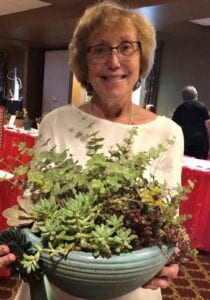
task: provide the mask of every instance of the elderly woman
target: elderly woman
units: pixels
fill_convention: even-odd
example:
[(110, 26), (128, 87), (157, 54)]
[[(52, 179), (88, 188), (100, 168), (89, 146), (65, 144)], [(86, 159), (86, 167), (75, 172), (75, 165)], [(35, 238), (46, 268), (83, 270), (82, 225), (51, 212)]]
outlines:
[[(130, 11), (111, 1), (104, 1), (87, 9), (78, 24), (69, 47), (69, 60), (71, 69), (91, 97), (90, 101), (85, 103), (79, 107), (67, 106), (56, 109), (45, 117), (40, 126), (40, 134), (44, 140), (49, 139), (48, 148), (55, 146), (56, 150), (60, 152), (67, 148), (82, 165), (87, 161), (85, 146), (87, 138), (92, 131), (97, 132), (104, 140), (104, 146), (103, 150), (106, 154), (110, 148), (122, 142), (134, 124), (137, 129), (138, 135), (134, 136), (132, 148), (133, 154), (164, 142), (168, 138), (175, 137), (175, 142), (170, 148), (168, 152), (162, 155), (158, 165), (154, 166), (155, 171), (159, 178), (167, 181), (169, 185), (175, 185), (180, 181), (181, 163), (183, 152), (183, 137), (180, 127), (165, 117), (158, 116), (153, 113), (133, 104), (131, 100), (133, 91), (139, 84), (142, 78), (149, 74), (151, 68), (156, 44), (154, 28), (145, 18)], [(178, 265), (173, 264), (165, 266), (158, 275), (150, 281), (147, 285), (117, 299), (124, 300), (162, 299), (160, 289), (168, 286), (170, 280), (176, 276), (178, 271)], [(54, 287), (57, 299), (79, 299), (66, 294)], [(21, 291), (19, 299), (31, 299), (26, 295), (22, 296)]]

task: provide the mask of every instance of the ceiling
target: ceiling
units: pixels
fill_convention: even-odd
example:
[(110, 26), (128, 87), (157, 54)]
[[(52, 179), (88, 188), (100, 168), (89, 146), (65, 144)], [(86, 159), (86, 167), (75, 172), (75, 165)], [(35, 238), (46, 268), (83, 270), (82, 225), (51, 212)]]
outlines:
[[(71, 38), (75, 25), (85, 8), (96, 1), (92, 0), (14, 0), (1, 0), (0, 5), (0, 50), (14, 45), (22, 47), (29, 45), (40, 47), (47, 49), (57, 49), (66, 48)], [(189, 22), (189, 20), (196, 19), (210, 18), (210, 0), (127, 0), (125, 1), (120, 1), (141, 12), (148, 16), (154, 25), (158, 33), (159, 38), (163, 40), (169, 40), (189, 42), (210, 42), (210, 26), (203, 26), (196, 23)]]

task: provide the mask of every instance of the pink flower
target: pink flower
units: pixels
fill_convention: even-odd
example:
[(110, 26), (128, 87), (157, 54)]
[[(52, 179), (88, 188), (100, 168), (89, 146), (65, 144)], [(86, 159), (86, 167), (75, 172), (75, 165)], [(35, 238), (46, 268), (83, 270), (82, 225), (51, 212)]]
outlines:
[(57, 103), (59, 103), (59, 101), (54, 95), (52, 98), (52, 102), (56, 104)]

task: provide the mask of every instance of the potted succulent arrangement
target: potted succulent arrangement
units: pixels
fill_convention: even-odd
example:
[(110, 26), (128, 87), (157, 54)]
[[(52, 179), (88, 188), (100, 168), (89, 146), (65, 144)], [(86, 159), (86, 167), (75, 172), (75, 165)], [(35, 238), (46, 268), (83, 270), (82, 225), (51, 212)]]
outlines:
[(21, 128), (22, 127), (26, 130), (30, 130), (32, 127), (32, 121), (29, 117), (28, 112), (24, 107), (23, 110), (20, 111), (16, 111), (15, 115), (16, 115), (15, 125), (17, 128)]
[(24, 114), (23, 110), (19, 111), (16, 111), (15, 114), (16, 118), (15, 121), (15, 125), (18, 129), (19, 128), (23, 127), (24, 118)]
[[(18, 258), (13, 268), (32, 286), (36, 280), (41, 281), (45, 273), (51, 282), (66, 292), (73, 295), (88, 299), (106, 299), (116, 297), (134, 290), (152, 278), (165, 265), (172, 255), (175, 245), (180, 248), (180, 259), (193, 252), (191, 248), (189, 239), (182, 224), (186, 217), (176, 215), (180, 201), (186, 198), (186, 193), (191, 187), (186, 188), (179, 186), (172, 188), (167, 187), (165, 182), (159, 182), (152, 173), (149, 178), (145, 176), (145, 172), (153, 161), (158, 159), (162, 153), (166, 151), (173, 141), (166, 141), (166, 145), (160, 145), (147, 151), (130, 156), (130, 148), (133, 135), (137, 133), (134, 127), (122, 145), (117, 145), (116, 149), (110, 149), (108, 156), (103, 153), (103, 139), (97, 137), (97, 133), (91, 134), (87, 144), (87, 154), (89, 158), (85, 166), (81, 166), (68, 151), (57, 153), (53, 150), (34, 153), (31, 163), (17, 168), (15, 172), (17, 183), (21, 183), (24, 192), (18, 199), (18, 204), (4, 211), (4, 215), (8, 220), (10, 227), (0, 234), (0, 244), (7, 243)], [(22, 151), (26, 151), (22, 145)]]

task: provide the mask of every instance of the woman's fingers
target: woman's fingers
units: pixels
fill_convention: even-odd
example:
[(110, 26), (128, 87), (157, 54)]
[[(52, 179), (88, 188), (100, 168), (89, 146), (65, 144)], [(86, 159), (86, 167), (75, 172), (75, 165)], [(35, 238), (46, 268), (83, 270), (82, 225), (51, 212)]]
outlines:
[(161, 270), (153, 279), (146, 284), (145, 284), (144, 288), (151, 289), (155, 289), (159, 288), (164, 289), (168, 287), (170, 283), (170, 281), (176, 277), (178, 273), (179, 269), (179, 268), (178, 264), (171, 264), (167, 266), (166, 266), (163, 268)]
[(8, 246), (4, 245), (1, 245), (0, 248), (0, 256), (10, 253), (8, 252), (10, 251)]
[(12, 253), (10, 253), (10, 251), (8, 247), (9, 246), (3, 245), (1, 246), (0, 247), (0, 268), (4, 268), (8, 266), (13, 262), (17, 259), (16, 258), (14, 254)]
[(158, 273), (157, 277), (160, 278), (168, 277), (169, 279), (173, 279), (177, 277), (179, 269), (179, 265), (177, 264), (171, 263), (173, 264), (170, 264), (161, 269), (162, 270)]

